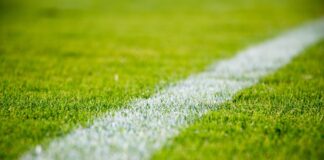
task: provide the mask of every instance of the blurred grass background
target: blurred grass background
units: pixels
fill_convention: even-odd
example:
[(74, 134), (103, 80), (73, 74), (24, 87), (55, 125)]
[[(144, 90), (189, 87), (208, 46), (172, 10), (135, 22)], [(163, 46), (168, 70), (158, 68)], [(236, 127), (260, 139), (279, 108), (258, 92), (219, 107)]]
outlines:
[(127, 102), (136, 98), (146, 98), (163, 87), (189, 75), (203, 70), (209, 63), (222, 59), (231, 57), (238, 50), (271, 37), (294, 26), (323, 15), (323, 2), (319, 0), (225, 0), (221, 1), (209, 0), (122, 0), (116, 1), (92, 0), (49, 0), (45, 1), (29, 0), (0, 0), (0, 148), (0, 159), (14, 159), (38, 144), (46, 144), (55, 137), (62, 136), (80, 125), (85, 126), (90, 123), (93, 118), (122, 107), (126, 107)]

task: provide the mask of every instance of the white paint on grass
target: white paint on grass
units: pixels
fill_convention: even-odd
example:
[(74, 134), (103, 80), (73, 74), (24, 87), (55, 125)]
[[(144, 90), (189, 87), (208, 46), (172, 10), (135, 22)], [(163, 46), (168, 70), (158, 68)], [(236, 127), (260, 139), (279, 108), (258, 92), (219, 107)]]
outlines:
[(36, 147), (36, 151), (28, 152), (22, 159), (111, 159), (148, 159), (153, 152), (162, 147), (165, 142), (170, 138), (178, 134), (179, 130), (208, 111), (215, 108), (220, 104), (231, 99), (236, 92), (257, 83), (261, 77), (271, 72), (288, 63), (290, 59), (299, 53), (305, 48), (324, 37), (324, 19), (308, 24), (284, 34), (276, 38), (238, 53), (238, 55), (232, 59), (219, 62), (214, 65), (208, 70), (200, 74), (191, 76), (187, 79), (176, 84), (155, 95), (148, 99), (141, 99), (131, 103), (129, 107), (113, 113), (109, 113), (101, 118), (96, 119), (92, 125), (88, 128), (81, 128), (74, 131), (64, 137), (54, 140), (45, 150)]

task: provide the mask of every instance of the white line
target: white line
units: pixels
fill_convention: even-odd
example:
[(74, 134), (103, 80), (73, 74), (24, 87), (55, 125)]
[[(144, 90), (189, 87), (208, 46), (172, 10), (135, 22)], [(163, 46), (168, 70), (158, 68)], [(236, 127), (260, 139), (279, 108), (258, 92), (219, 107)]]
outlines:
[(299, 53), (305, 48), (324, 37), (324, 19), (308, 24), (280, 36), (274, 39), (240, 52), (237, 56), (229, 60), (219, 62), (203, 73), (193, 76), (170, 87), (148, 99), (141, 99), (130, 104), (130, 108), (120, 110), (114, 113), (108, 113), (104, 117), (96, 119), (92, 125), (88, 128), (79, 128), (66, 136), (55, 140), (44, 151), (39, 147), (23, 156), (22, 159), (148, 159), (152, 153), (161, 147), (170, 138), (176, 135), (182, 127), (186, 126), (192, 121), (225, 101), (230, 100), (237, 91), (255, 84), (261, 77), (288, 63), (290, 59)]

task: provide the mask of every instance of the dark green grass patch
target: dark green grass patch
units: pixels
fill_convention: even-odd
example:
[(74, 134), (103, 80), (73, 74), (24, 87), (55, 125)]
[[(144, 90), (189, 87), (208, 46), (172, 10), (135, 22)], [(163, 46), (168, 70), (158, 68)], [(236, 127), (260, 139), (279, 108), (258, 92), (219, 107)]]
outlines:
[(80, 125), (85, 125), (94, 117), (99, 116), (103, 113), (123, 107), (126, 103), (135, 98), (146, 98), (160, 88), (194, 73), (202, 70), (214, 60), (231, 57), (238, 50), (275, 35), (284, 30), (310, 19), (316, 18), (323, 14), (323, 2), (319, 0), (243, 0), (226, 0), (222, 1), (208, 0), (195, 1), (191, 0), (141, 0), (137, 1), (123, 0), (114, 1), (96, 0), (48, 0), (44, 1), (34, 0), (0, 0), (0, 159), (9, 159), (16, 158), (24, 152), (38, 144), (47, 142), (56, 137), (63, 135)]
[(173, 139), (173, 143), (167, 145), (159, 152), (152, 159), (324, 159), (324, 65), (322, 61), (324, 58), (324, 40), (323, 42), (309, 49), (302, 55), (293, 60), (293, 62), (275, 73), (266, 77), (258, 84), (237, 94), (232, 101), (224, 104), (219, 109), (208, 114), (188, 128), (183, 131), (180, 135)]

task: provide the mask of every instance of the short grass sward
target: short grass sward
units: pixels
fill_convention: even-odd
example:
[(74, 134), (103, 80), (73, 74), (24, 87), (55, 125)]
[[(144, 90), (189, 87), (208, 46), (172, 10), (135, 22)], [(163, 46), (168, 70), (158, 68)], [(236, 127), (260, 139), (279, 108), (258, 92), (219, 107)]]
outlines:
[(149, 1), (145, 0), (135, 1), (123, 0), (119, 1), (55, 0), (42, 1), (2, 0), (0, 6), (0, 159), (10, 159), (17, 158), (23, 153), (41, 143), (47, 143), (55, 137), (60, 137), (80, 125), (85, 125), (95, 117), (99, 116), (103, 113), (124, 107), (131, 99), (148, 97), (160, 88), (196, 72), (202, 71), (206, 66), (217, 59), (228, 58), (243, 48), (271, 37), (282, 31), (306, 21), (323, 15), (323, 2), (319, 0), (289, 0), (283, 1), (249, 0), (245, 1), (233, 0), (224, 1), (204, 0), (200, 1), (186, 0), (173, 1), (169, 0)]
[(300, 56), (293, 60), (293, 62), (275, 73), (266, 77), (257, 85), (242, 91), (237, 94), (232, 101), (226, 103), (217, 110), (208, 114), (185, 130), (177, 137), (160, 151), (153, 156), (153, 159), (230, 159), (322, 159), (324, 156), (324, 140), (323, 136), (324, 130), (324, 65), (322, 61), (324, 58), (324, 41), (308, 50)]

